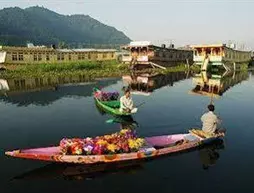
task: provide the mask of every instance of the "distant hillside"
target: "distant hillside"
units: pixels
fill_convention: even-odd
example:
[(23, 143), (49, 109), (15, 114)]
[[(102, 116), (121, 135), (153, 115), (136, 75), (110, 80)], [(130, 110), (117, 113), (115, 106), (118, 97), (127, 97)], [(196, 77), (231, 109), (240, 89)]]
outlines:
[(0, 44), (5, 45), (26, 45), (27, 42), (31, 42), (35, 44), (41, 44), (48, 45), (55, 44), (64, 46), (66, 44), (73, 47), (83, 47), (89, 45), (100, 44), (124, 44), (129, 42), (130, 40), (125, 34), (112, 27), (103, 24), (87, 15), (74, 15), (68, 16), (62, 15), (41, 7), (37, 6), (23, 9), (17, 7), (13, 8), (7, 8), (0, 10)]

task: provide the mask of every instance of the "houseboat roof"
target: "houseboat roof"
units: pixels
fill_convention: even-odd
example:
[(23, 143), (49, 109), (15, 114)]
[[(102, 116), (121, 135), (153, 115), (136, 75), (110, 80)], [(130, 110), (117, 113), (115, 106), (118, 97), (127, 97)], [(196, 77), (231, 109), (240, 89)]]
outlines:
[(0, 50), (18, 51), (54, 51), (70, 53), (71, 52), (115, 52), (118, 50), (114, 49), (95, 49), (91, 48), (79, 49), (56, 49), (44, 47), (22, 47), (6, 46), (0, 46)]
[(144, 46), (148, 46), (152, 45), (152, 43), (148, 41), (133, 41), (131, 42), (130, 42), (129, 46), (131, 47)]
[(202, 48), (216, 48), (214, 47), (220, 48), (222, 47), (237, 51), (247, 53), (251, 52), (250, 51), (244, 50), (240, 50), (234, 47), (232, 47), (222, 43), (218, 44), (207, 44), (191, 45), (192, 50), (193, 49)]
[(72, 52), (115, 52), (118, 50), (112, 49), (94, 49), (90, 48), (92, 49), (57, 49), (57, 51), (64, 52), (69, 52), (67, 53)]
[(203, 48), (218, 47), (224, 47), (227, 45), (225, 44), (219, 43), (221, 44), (204, 44), (192, 45), (189, 47), (194, 48)]
[(0, 50), (4, 50), (15, 51), (25, 51), (23, 50), (30, 51), (50, 51), (54, 50), (53, 48), (41, 47), (31, 47), (33, 48), (29, 47), (31, 48), (27, 47), (22, 47), (6, 46), (0, 46)]
[(219, 97), (221, 96), (215, 93), (211, 93), (204, 91), (195, 91), (194, 89), (188, 92), (190, 94), (202, 96), (213, 97), (217, 99), (221, 98)]

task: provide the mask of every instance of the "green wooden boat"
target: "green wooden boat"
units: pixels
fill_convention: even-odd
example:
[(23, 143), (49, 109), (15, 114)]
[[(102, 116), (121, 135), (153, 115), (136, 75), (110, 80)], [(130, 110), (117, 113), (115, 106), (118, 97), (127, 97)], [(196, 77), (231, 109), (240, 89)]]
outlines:
[(131, 116), (133, 113), (122, 112), (118, 109), (120, 109), (120, 102), (119, 100), (103, 101), (98, 98), (95, 93), (101, 91), (97, 88), (95, 88), (93, 89), (94, 93), (94, 98), (98, 106), (102, 108), (105, 112), (109, 113), (115, 116)]

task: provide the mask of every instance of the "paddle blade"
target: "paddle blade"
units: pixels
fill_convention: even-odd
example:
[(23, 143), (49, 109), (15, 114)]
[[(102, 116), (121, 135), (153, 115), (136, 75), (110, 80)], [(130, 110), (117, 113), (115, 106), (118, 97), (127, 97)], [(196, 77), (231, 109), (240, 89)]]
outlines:
[(114, 119), (110, 119), (105, 122), (107, 123), (113, 123), (114, 121)]

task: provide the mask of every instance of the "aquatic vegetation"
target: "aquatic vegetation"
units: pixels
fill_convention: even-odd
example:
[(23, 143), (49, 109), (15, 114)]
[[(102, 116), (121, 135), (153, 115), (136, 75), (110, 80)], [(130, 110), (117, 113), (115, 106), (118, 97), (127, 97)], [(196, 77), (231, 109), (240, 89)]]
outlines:
[(59, 64), (55, 63), (51, 64), (47, 63), (43, 64), (37, 64), (18, 65), (12, 70), (7, 70), (0, 73), (0, 76), (4, 78), (10, 78), (33, 77), (43, 77), (56, 76), (79, 75), (84, 75), (88, 77), (90, 77), (90, 79), (100, 77), (118, 76), (128, 71), (128, 66), (126, 65), (120, 65), (115, 61), (105, 61), (101, 62), (97, 61), (96, 62), (92, 62), (87, 62), (67, 63)]
[[(90, 80), (97, 78), (104, 77), (118, 77), (129, 73), (129, 66), (125, 64), (119, 64), (115, 59), (110, 61), (102, 61), (104, 62), (96, 61), (74, 62), (68, 62), (60, 64), (56, 63), (31, 64), (23, 65), (19, 65), (15, 66), (12, 70), (8, 70), (0, 72), (0, 77), (5, 78), (26, 78), (33, 77), (40, 78), (44, 77), (61, 76), (70, 76), (74, 75), (81, 76), (86, 76)], [(161, 73), (163, 74), (171, 72), (178, 72), (182, 71), (191, 70), (192, 66), (190, 69), (185, 65), (184, 64), (177, 66), (169, 67), (165, 70), (159, 69), (158, 68), (154, 69), (153, 68), (142, 70), (142, 72), (150, 73), (155, 72)]]

